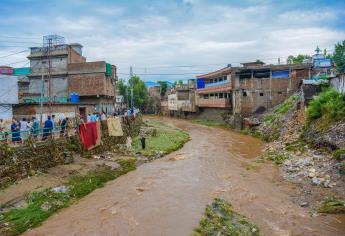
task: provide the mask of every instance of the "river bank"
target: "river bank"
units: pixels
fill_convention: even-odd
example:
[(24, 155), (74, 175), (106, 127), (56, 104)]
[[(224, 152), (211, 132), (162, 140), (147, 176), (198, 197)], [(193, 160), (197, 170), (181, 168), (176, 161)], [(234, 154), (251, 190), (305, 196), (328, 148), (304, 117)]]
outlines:
[[(1, 235), (17, 235), (29, 229), (37, 226), (56, 212), (75, 203), (80, 199), (96, 189), (104, 186), (106, 182), (113, 180), (135, 169), (137, 165), (154, 160), (182, 147), (184, 143), (189, 140), (189, 135), (175, 127), (166, 125), (155, 121), (146, 121), (142, 124), (142, 128), (147, 134), (147, 148), (142, 150), (137, 137), (134, 138), (133, 146), (129, 144), (118, 145), (114, 150), (118, 152), (108, 152), (91, 155), (89, 159), (78, 156), (73, 157), (74, 162), (67, 165), (61, 165), (51, 168), (44, 172), (37, 172), (28, 178), (19, 181), (15, 184), (3, 189), (0, 193), (1, 210), (0, 213), (0, 231)], [(158, 140), (165, 141), (163, 146)]]
[(296, 185), (287, 183), (279, 174), (279, 168), (270, 162), (258, 163), (256, 158), (262, 153), (262, 142), (257, 139), (225, 129), (207, 127), (194, 124), (187, 121), (160, 117), (158, 121), (168, 124), (172, 124), (188, 132), (191, 138), (181, 149), (150, 163), (144, 163), (134, 171), (108, 183), (104, 188), (100, 188), (84, 198), (77, 204), (63, 210), (45, 221), (41, 227), (28, 231), (25, 235), (48, 235), (88, 234), (105, 235), (109, 234), (130, 235), (190, 235), (193, 229), (197, 227), (206, 206), (215, 198), (222, 198), (231, 203), (235, 211), (245, 216), (252, 222), (256, 224), (263, 235), (342, 235), (345, 231), (343, 222), (339, 219), (328, 215), (311, 215), (308, 210), (292, 202), (291, 195), (296, 192)]

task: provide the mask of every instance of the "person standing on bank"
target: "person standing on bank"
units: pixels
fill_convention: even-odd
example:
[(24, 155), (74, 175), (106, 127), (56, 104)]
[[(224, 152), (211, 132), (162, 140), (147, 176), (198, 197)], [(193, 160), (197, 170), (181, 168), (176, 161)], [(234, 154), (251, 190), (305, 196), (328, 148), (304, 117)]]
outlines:
[(139, 136), (141, 143), (142, 149), (145, 149), (146, 145), (146, 133), (144, 129), (142, 128), (140, 128)]

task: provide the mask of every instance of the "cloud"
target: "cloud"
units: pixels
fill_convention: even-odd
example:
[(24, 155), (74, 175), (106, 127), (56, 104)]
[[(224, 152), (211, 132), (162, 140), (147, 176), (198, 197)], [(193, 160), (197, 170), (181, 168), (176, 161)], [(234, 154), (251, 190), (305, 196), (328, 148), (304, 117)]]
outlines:
[[(68, 7), (63, 4), (55, 4), (55, 10), (45, 11), (41, 9), (39, 17), (31, 11), (17, 15), (12, 12), (0, 20), (0, 27), (5, 27), (9, 34), (31, 33), (37, 35), (56, 33), (66, 36), (66, 42), (78, 42), (84, 45), (84, 54), (89, 61), (96, 60), (106, 60), (117, 65), (121, 74), (128, 73), (129, 66), (133, 64), (135, 72), (140, 73), (146, 72), (157, 73), (186, 73), (190, 68), (172, 68), (159, 69), (154, 66), (163, 65), (209, 65), (192, 68), (196, 73), (216, 69), (230, 63), (235, 65), (249, 60), (260, 59), (269, 62), (276, 62), (278, 57), (286, 58), (289, 54), (312, 54), (317, 44), (322, 48), (332, 49), (336, 42), (345, 39), (345, 26), (342, 20), (344, 15), (338, 4), (330, 4), (314, 9), (303, 5), (295, 6), (284, 4), (277, 4), (267, 1), (254, 1), (241, 4), (230, 4), (224, 1), (181, 0), (183, 1), (143, 2), (135, 4), (131, 2), (122, 2), (112, 3), (99, 1), (95, 2), (79, 1)], [(165, 77), (174, 79), (193, 77), (193, 75), (182, 75), (173, 77)], [(144, 76), (145, 79), (156, 79), (156, 77)], [(7, 54), (0, 47), (1, 55)]]

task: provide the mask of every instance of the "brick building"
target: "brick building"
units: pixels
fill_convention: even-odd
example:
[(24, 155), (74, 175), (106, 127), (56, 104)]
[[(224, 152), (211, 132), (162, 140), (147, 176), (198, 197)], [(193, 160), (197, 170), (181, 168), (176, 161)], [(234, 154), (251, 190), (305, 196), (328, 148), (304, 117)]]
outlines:
[(81, 104), (86, 103), (94, 103), (96, 106), (96, 112), (114, 113), (115, 104), (115, 86), (117, 78), (116, 73), (116, 67), (107, 63), (104, 61), (99, 61), (95, 62), (71, 63), (68, 66), (68, 74), (69, 78), (68, 83), (68, 94), (77, 93), (79, 96)]
[[(116, 67), (104, 61), (86, 62), (86, 58), (82, 54), (82, 45), (78, 43), (66, 44), (61, 36), (54, 35), (44, 36), (44, 43), (42, 47), (30, 47), (30, 53), (27, 58), (30, 60), (30, 73), (26, 76), (20, 79), (19, 86), (19, 104), (14, 112), (17, 117), (31, 115), (35, 115), (38, 119), (41, 109), (37, 107), (42, 101), (43, 105), (43, 120), (49, 114), (54, 114), (57, 116), (71, 116), (74, 110), (74, 116), (79, 115), (84, 116), (88, 113), (101, 112), (113, 113), (115, 105), (115, 86), (117, 78), (117, 74)], [(78, 94), (80, 101), (72, 101), (72, 94)], [(30, 111), (25, 113), (25, 108)], [(49, 109), (45, 109), (46, 105)]]
[(263, 112), (281, 103), (298, 89), (303, 79), (310, 77), (311, 69), (311, 64), (287, 65), (266, 65), (261, 62), (251, 62), (249, 63), (243, 63), (241, 67), (234, 67), (228, 66), (222, 69), (203, 75), (197, 76), (197, 94), (196, 103), (200, 110), (200, 116), (204, 113), (208, 116), (216, 117), (220, 118), (221, 113), (226, 112), (231, 112), (234, 114), (246, 115)]

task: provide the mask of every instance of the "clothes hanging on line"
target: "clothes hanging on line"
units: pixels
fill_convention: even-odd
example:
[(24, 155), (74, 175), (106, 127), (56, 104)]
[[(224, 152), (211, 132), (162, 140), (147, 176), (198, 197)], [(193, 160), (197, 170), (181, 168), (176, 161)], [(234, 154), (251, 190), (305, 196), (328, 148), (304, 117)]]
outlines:
[(119, 117), (113, 117), (115, 118), (111, 118), (107, 119), (107, 123), (108, 127), (109, 136), (123, 136), (123, 132), (120, 119)]
[(89, 150), (94, 147), (97, 143), (98, 136), (97, 133), (97, 123), (95, 122), (89, 122), (91, 123), (86, 123), (80, 124), (79, 129), (80, 136), (84, 149)]

